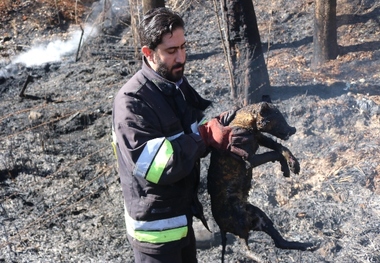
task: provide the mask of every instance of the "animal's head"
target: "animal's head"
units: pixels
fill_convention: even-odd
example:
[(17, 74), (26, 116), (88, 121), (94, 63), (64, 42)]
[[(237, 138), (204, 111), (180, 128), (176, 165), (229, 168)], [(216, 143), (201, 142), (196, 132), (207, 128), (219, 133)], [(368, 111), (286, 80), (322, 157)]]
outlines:
[(243, 127), (250, 130), (255, 131), (265, 132), (283, 140), (287, 140), (290, 136), (296, 133), (296, 128), (289, 125), (282, 114), (273, 104), (265, 102), (261, 102), (256, 104), (252, 104), (242, 108), (237, 112), (235, 117), (231, 125), (236, 126)]
[(296, 133), (296, 128), (289, 125), (282, 114), (273, 104), (263, 102), (259, 104), (259, 109), (257, 115), (256, 124), (257, 122), (257, 128), (259, 131), (268, 133), (278, 138), (285, 140), (289, 139), (290, 136)]

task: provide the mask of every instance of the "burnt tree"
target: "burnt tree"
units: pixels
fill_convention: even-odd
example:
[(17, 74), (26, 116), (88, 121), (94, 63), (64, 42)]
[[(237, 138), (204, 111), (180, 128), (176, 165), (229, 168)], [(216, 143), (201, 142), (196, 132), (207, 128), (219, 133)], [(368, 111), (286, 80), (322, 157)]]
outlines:
[(270, 92), (270, 85), (269, 76), (265, 62), (257, 21), (253, 4), (251, 0), (223, 0), (221, 2), (226, 31), (227, 46), (230, 59), (230, 68), (232, 72), (233, 80), (233, 87), (231, 87), (231, 97), (236, 98), (243, 99), (243, 104), (246, 105), (264, 100), (269, 100)]
[(338, 54), (337, 34), (336, 11), (336, 0), (316, 0), (315, 3), (314, 26), (313, 45), (313, 56), (312, 67), (314, 69), (323, 64), (327, 61), (336, 58)]
[(143, 12), (144, 14), (151, 9), (159, 7), (165, 7), (165, 0), (143, 0)]

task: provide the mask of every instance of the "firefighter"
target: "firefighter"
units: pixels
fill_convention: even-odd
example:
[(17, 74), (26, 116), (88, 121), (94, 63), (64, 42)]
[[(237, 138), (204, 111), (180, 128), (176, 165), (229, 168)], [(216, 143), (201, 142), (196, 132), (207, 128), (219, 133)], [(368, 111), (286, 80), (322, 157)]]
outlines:
[(197, 190), (200, 179), (200, 158), (208, 154), (210, 147), (233, 153), (239, 157), (248, 154), (239, 147), (239, 142), (246, 141), (247, 134), (241, 134), (225, 125), (223, 121), (232, 112), (225, 113), (202, 124), (205, 109), (211, 105), (211, 101), (202, 98), (190, 84), (184, 75), (186, 59), (186, 45), (184, 21), (178, 14), (166, 8), (156, 8), (146, 13), (141, 21), (139, 30), (142, 56), (142, 68), (119, 90), (114, 100), (112, 121), (114, 149), (117, 157), (119, 174), (124, 198), (125, 217), (128, 239), (134, 251), (135, 262), (172, 262), (177, 263), (196, 262), (196, 243), (192, 225), (193, 215), (205, 222), (202, 206), (197, 198)]

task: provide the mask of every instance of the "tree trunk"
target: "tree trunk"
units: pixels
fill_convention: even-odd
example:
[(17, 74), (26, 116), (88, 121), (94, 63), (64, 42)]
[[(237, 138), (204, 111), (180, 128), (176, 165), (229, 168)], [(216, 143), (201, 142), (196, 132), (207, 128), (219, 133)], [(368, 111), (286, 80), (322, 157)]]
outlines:
[(244, 105), (261, 101), (264, 96), (270, 96), (270, 85), (269, 76), (265, 62), (254, 7), (251, 0), (224, 0), (222, 6), (225, 16), (227, 31), (226, 35), (231, 61), (231, 67), (233, 72), (234, 80), (236, 91), (236, 95), (238, 99), (242, 99)]
[(143, 0), (143, 12), (144, 14), (148, 11), (154, 8), (159, 7), (165, 7), (165, 0)]
[(337, 34), (336, 13), (336, 0), (316, 0), (315, 3), (314, 26), (314, 34), (313, 39), (314, 51), (312, 64), (312, 68), (317, 68), (322, 65), (327, 61), (336, 58), (338, 54)]

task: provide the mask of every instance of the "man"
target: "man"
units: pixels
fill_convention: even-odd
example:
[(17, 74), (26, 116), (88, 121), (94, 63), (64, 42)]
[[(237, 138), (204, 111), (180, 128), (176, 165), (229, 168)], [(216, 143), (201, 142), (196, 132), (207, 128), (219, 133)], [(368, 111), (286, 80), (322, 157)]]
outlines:
[(246, 157), (246, 152), (239, 148), (239, 143), (246, 141), (246, 135), (237, 132), (223, 125), (229, 113), (211, 120), (205, 124), (200, 123), (204, 116), (203, 111), (212, 103), (200, 96), (189, 84), (184, 75), (186, 59), (186, 42), (184, 34), (184, 22), (179, 15), (165, 8), (158, 8), (150, 11), (143, 17), (139, 30), (143, 56), (143, 67), (121, 88), (115, 98), (113, 112), (113, 136), (125, 205), (125, 216), (128, 238), (133, 248), (136, 262), (197, 262), (194, 232), (192, 226), (192, 217), (196, 216), (205, 222), (202, 207), (197, 196), (197, 188), (200, 178), (200, 158), (208, 154), (208, 147), (212, 147), (241, 156)]

